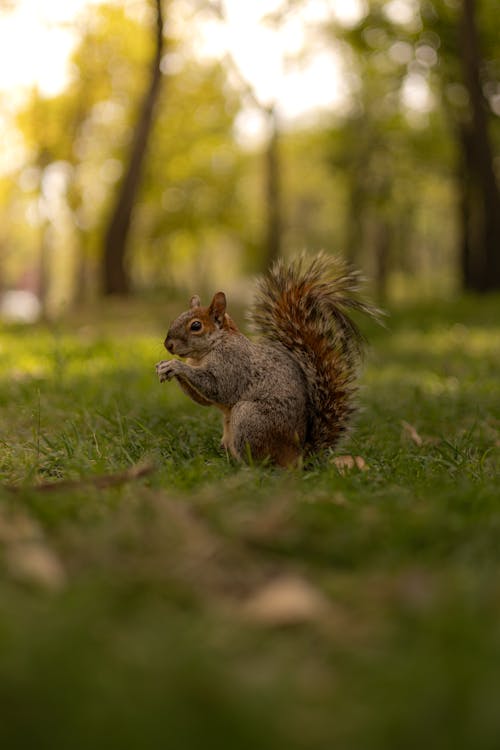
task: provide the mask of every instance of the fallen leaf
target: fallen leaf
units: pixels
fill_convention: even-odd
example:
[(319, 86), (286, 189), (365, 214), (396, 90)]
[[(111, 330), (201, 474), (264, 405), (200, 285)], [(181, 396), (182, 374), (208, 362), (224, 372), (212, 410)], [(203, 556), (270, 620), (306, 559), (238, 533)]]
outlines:
[(58, 558), (43, 541), (33, 540), (29, 542), (13, 544), (7, 547), (5, 555), (7, 566), (13, 576), (19, 579), (33, 582), (51, 590), (58, 590), (62, 588), (66, 578), (64, 570)]
[(255, 592), (242, 606), (242, 613), (251, 620), (267, 626), (282, 626), (299, 624), (314, 621), (323, 617), (329, 610), (329, 604), (324, 595), (306, 581), (298, 576), (284, 576), (267, 583)]
[(37, 523), (24, 512), (18, 511), (10, 514), (4, 513), (0, 514), (0, 541), (4, 546), (4, 556), (6, 565), (12, 576), (21, 580), (30, 581), (52, 590), (59, 590), (64, 585), (66, 578), (64, 569), (59, 559), (46, 542), (42, 529)]
[(414, 426), (407, 422), (402, 419), (401, 424), (403, 428), (403, 435), (408, 438), (413, 442), (419, 447), (422, 447), (423, 441), (421, 437), (416, 430)]
[(337, 505), (343, 507), (348, 505), (348, 504), (347, 500), (343, 494), (339, 492), (335, 492), (330, 498), (331, 502), (335, 505)]
[(359, 471), (367, 471), (369, 468), (364, 459), (360, 456), (353, 456), (348, 454), (334, 457), (333, 462), (340, 473), (345, 474), (356, 467)]

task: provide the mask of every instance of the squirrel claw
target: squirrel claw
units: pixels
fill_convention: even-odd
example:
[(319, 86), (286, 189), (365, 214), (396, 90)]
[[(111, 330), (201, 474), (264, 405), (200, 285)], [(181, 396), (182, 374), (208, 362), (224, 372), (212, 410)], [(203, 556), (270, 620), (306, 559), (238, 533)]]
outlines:
[(176, 361), (168, 360), (159, 361), (155, 366), (156, 371), (158, 375), (160, 383), (170, 380), (174, 375), (174, 370), (177, 363)]

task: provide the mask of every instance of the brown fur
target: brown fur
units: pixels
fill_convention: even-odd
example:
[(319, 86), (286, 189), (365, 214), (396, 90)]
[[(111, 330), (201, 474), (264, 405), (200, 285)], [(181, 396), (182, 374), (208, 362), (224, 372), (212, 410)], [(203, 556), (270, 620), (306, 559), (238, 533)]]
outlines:
[(260, 342), (252, 342), (242, 334), (227, 313), (225, 293), (217, 292), (208, 307), (202, 307), (198, 296), (191, 297), (190, 309), (178, 317), (171, 325), (164, 345), (170, 352), (186, 358), (186, 362), (168, 360), (158, 363), (157, 370), (161, 381), (175, 377), (186, 394), (201, 405), (215, 405), (222, 411), (224, 430), (221, 445), (237, 459), (269, 460), (281, 466), (291, 466), (300, 462), (302, 454), (333, 447), (345, 430), (353, 410), (353, 401), (356, 391), (356, 374), (361, 352), (361, 335), (347, 313), (352, 308), (375, 316), (379, 312), (357, 297), (358, 276), (339, 261), (319, 255), (306, 266), (304, 257), (287, 266), (280, 260), (261, 282), (251, 316), (254, 327), (263, 336)]

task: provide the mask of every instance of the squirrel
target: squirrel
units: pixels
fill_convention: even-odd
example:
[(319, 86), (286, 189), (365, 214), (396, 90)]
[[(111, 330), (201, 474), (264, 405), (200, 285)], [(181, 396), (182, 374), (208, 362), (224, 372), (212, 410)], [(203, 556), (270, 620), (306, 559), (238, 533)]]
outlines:
[(308, 455), (333, 448), (346, 431), (355, 408), (356, 382), (364, 338), (347, 312), (359, 311), (378, 319), (381, 311), (358, 296), (360, 275), (341, 259), (321, 253), (308, 261), (304, 255), (288, 264), (280, 258), (259, 282), (249, 318), (253, 328), (261, 337), (255, 342), (241, 332), (226, 311), (226, 295), (217, 291), (209, 306), (202, 306), (199, 296), (195, 295), (190, 299), (190, 308), (171, 323), (164, 343), (165, 349), (186, 360), (169, 359), (160, 362), (155, 366), (160, 382), (176, 379), (184, 392), (200, 405), (214, 405), (223, 412), (223, 434), (221, 444), (236, 460), (268, 461), (283, 467), (296, 466)]

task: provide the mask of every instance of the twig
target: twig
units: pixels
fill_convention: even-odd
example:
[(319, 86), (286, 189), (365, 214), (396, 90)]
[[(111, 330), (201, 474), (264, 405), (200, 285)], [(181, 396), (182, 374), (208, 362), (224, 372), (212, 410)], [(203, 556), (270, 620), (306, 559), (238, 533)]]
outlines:
[(12, 493), (19, 493), (23, 491), (48, 492), (53, 492), (78, 489), (90, 486), (99, 489), (103, 489), (116, 486), (139, 479), (153, 472), (155, 468), (154, 464), (150, 463), (139, 463), (121, 472), (100, 475), (90, 476), (74, 480), (65, 480), (50, 482), (45, 482), (34, 485), (1, 485), (3, 488)]

